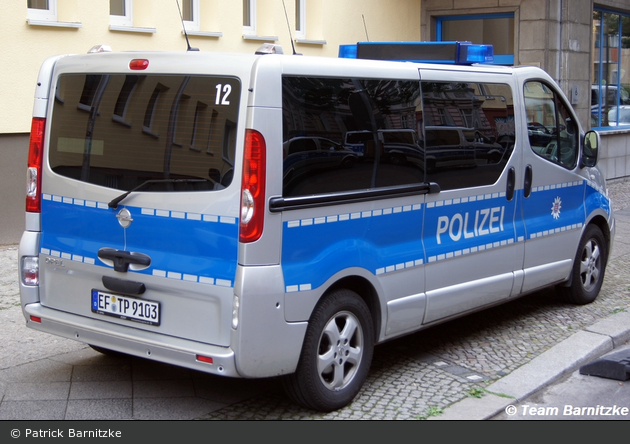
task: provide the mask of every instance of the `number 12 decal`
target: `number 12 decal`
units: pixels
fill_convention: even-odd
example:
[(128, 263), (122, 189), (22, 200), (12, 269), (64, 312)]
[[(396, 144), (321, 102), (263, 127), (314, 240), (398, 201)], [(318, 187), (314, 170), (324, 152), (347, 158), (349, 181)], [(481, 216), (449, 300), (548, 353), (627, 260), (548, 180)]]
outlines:
[(230, 101), (228, 99), (232, 89), (230, 84), (221, 85), (223, 84), (217, 84), (216, 87), (217, 93), (216, 91), (215, 105), (230, 105)]

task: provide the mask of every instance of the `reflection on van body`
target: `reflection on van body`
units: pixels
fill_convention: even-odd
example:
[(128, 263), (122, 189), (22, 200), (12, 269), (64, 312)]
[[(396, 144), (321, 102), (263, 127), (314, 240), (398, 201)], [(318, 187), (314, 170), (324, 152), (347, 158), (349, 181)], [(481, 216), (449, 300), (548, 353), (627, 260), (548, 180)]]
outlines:
[(320, 172), (328, 170), (334, 170), (338, 168), (349, 168), (355, 165), (358, 156), (354, 151), (344, 148), (341, 144), (325, 138), (317, 137), (297, 137), (287, 141), (283, 144), (284, 158), (283, 162), (284, 176), (284, 188), (289, 188), (295, 186), (294, 184), (300, 181), (308, 180)]

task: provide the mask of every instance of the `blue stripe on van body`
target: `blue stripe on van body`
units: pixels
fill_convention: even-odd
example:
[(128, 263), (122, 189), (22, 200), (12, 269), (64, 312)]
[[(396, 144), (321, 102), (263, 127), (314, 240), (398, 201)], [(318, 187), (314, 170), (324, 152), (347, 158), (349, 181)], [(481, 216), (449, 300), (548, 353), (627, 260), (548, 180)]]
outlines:
[(421, 237), (422, 225), (422, 204), (409, 205), (350, 213), (345, 213), (286, 222), (283, 227), (282, 265), (287, 292), (310, 290), (318, 287), (338, 271), (353, 267), (360, 267), (377, 274), (418, 266), (424, 262), (424, 257)]
[(149, 255), (152, 261), (149, 268), (136, 272), (156, 276), (224, 286), (233, 286), (236, 272), (238, 245), (238, 220), (234, 217), (178, 212), (156, 209), (145, 209), (125, 206), (131, 213), (133, 221), (126, 231), (120, 226), (116, 217), (118, 210), (109, 209), (106, 204), (65, 197), (46, 195), (42, 201), (42, 230), (41, 253), (106, 267), (97, 257), (98, 250), (103, 247), (128, 250)]
[(603, 209), (609, 217), (611, 213), (611, 203), (609, 198), (604, 194), (605, 190), (598, 189), (596, 184), (589, 181), (587, 184), (586, 189), (585, 200), (586, 214), (590, 214), (595, 211), (599, 209)]
[(523, 199), (523, 206), (524, 214), (528, 216), (526, 221), (527, 231), (527, 239), (531, 239), (543, 237), (563, 231), (578, 229), (584, 225), (586, 217), (586, 212), (584, 201), (586, 181), (580, 180), (578, 181), (535, 187), (528, 199)]
[[(351, 267), (360, 267), (376, 275), (420, 266), (426, 263), (443, 260), (505, 246), (570, 230), (580, 229), (585, 222), (586, 215), (598, 208), (603, 208), (610, 213), (608, 199), (583, 180), (534, 188), (529, 198), (524, 198), (522, 189), (516, 191), (514, 199), (507, 201), (504, 193), (487, 194), (394, 208), (287, 221), (283, 227), (282, 266), (285, 279), (286, 292), (307, 291), (317, 288), (336, 273)], [(528, 214), (526, 222), (522, 218), (522, 214)], [(583, 200), (586, 191), (586, 208)]]

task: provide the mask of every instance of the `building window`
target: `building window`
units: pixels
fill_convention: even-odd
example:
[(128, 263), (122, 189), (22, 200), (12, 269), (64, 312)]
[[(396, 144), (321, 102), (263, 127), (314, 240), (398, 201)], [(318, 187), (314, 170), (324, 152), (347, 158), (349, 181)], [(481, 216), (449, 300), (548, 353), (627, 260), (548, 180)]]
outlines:
[(249, 35), (256, 34), (256, 0), (243, 0), (243, 34)]
[(199, 4), (199, 0), (181, 0), (182, 15), (186, 31), (200, 31), (199, 13), (200, 9)]
[(622, 125), (630, 129), (630, 12), (626, 14), (595, 8), (593, 14), (593, 38), (594, 46), (591, 76), (593, 80), (591, 87), (591, 127), (612, 129)]
[(515, 30), (513, 13), (499, 14), (470, 15), (454, 16), (444, 16), (436, 18), (436, 41), (469, 41), (476, 44), (492, 44), (494, 51), (494, 64), (505, 65), (514, 65), (514, 42)]
[(28, 19), (30, 20), (53, 21), (57, 21), (57, 13), (56, 0), (27, 0), (28, 14)]
[(295, 5), (296, 3), (296, 14), (295, 19), (296, 39), (306, 39), (306, 0), (296, 0)]
[(129, 27), (133, 26), (133, 19), (132, 10), (133, 12), (132, 0), (110, 0), (110, 25), (114, 26), (118, 26)]

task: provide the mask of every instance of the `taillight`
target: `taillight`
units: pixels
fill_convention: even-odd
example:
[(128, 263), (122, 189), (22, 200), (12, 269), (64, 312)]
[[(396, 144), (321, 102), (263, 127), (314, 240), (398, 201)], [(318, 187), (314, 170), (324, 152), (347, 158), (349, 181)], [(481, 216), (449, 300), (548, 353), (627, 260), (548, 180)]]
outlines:
[(240, 228), (239, 241), (245, 243), (254, 242), (260, 238), (263, 232), (266, 170), (266, 146), (264, 138), (260, 133), (254, 130), (246, 130), (241, 191), (241, 203)]
[(39, 258), (36, 256), (23, 256), (21, 259), (21, 264), (20, 268), (22, 285), (23, 284), (26, 286), (35, 286), (39, 285)]
[(41, 212), (41, 177), (43, 157), (44, 130), (45, 126), (45, 119), (34, 117), (32, 121), (29, 145), (29, 149), (27, 169), (26, 209), (27, 212), (33, 212), (37, 213)]

